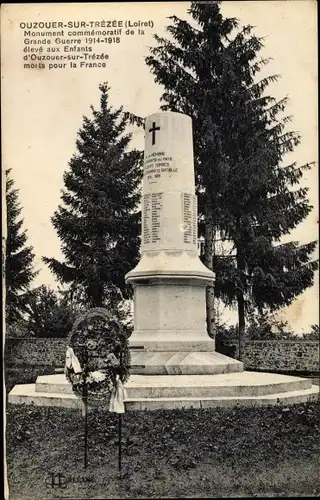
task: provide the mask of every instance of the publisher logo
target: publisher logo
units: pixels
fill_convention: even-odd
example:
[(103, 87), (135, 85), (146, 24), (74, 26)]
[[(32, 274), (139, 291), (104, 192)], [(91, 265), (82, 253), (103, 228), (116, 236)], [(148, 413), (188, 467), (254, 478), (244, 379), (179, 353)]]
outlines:
[(48, 477), (46, 479), (46, 485), (48, 488), (57, 489), (64, 489), (67, 487), (68, 481), (67, 483), (67, 478), (63, 474), (58, 472), (59, 473), (50, 473)]

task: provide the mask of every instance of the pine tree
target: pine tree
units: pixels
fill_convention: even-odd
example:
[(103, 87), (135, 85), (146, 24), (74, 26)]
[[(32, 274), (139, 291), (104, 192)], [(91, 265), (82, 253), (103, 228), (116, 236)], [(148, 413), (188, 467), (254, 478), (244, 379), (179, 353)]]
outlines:
[[(239, 29), (237, 19), (224, 19), (220, 11), (220, 2), (192, 2), (189, 11), (193, 23), (171, 16), (173, 24), (167, 27), (171, 40), (154, 36), (156, 44), (145, 61), (155, 76), (155, 81), (165, 87), (161, 109), (189, 114), (193, 121), (196, 182), (199, 204), (199, 235), (205, 238), (204, 264), (216, 273), (215, 285), (207, 291), (207, 310), (208, 332), (213, 337), (212, 308), (214, 294), (228, 304), (237, 304), (240, 338), (245, 339), (245, 321), (246, 309), (254, 308), (273, 310), (288, 304), (306, 288), (312, 285), (317, 263), (309, 260), (317, 242), (301, 246), (294, 242), (279, 246), (282, 236), (289, 234), (312, 210), (307, 197), (308, 190), (298, 186), (304, 171), (312, 167), (308, 163), (300, 168), (294, 163), (285, 166), (283, 157), (300, 143), (299, 135), (286, 129), (289, 117), (283, 116), (287, 102), (287, 97), (278, 101), (265, 93), (270, 84), (278, 80), (278, 74), (257, 80), (258, 73), (270, 60), (258, 57), (263, 45), (262, 40), (253, 35), (251, 25)], [(231, 253), (227, 256), (214, 255), (214, 244), (217, 237), (227, 242)]]
[(10, 176), (11, 168), (6, 171), (6, 193), (7, 229), (6, 252), (5, 270), (6, 294), (6, 320), (9, 325), (23, 319), (30, 290), (30, 286), (37, 273), (34, 270), (34, 255), (32, 246), (27, 246), (27, 231), (22, 229), (23, 223), (23, 219), (19, 218), (22, 210), (18, 198), (19, 190), (14, 187), (14, 181)]
[(64, 298), (59, 296), (52, 288), (42, 285), (36, 289), (30, 294), (27, 306), (27, 311), (26, 328), (28, 329), (29, 335), (37, 337), (56, 338), (65, 338), (70, 333), (75, 317), (75, 312), (71, 306)]
[(140, 213), (137, 208), (140, 198), (138, 189), (141, 178), (141, 152), (135, 150), (127, 151), (131, 138), (131, 134), (124, 134), (127, 123), (122, 107), (115, 110), (108, 104), (109, 88), (106, 83), (99, 86), (100, 94), (100, 108), (97, 110), (91, 105), (92, 119), (85, 117), (76, 142), (77, 152), (70, 160), (68, 169), (64, 175), (64, 189), (61, 196), (62, 202), (52, 218), (52, 222), (62, 242), (62, 251), (65, 259), (63, 263), (53, 258), (42, 258), (63, 285), (71, 285), (74, 292), (80, 296), (87, 307), (115, 306), (124, 299), (130, 298), (131, 291), (124, 281), (125, 274), (135, 266), (138, 260), (140, 227)]

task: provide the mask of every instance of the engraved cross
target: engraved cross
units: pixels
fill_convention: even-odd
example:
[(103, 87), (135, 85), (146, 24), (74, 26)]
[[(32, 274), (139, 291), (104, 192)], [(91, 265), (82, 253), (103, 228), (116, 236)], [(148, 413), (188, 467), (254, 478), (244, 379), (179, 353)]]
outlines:
[(160, 127), (156, 127), (156, 125), (154, 121), (152, 126), (153, 127), (149, 129), (149, 133), (152, 132), (152, 145), (156, 144), (155, 143), (156, 133), (156, 131), (160, 131)]

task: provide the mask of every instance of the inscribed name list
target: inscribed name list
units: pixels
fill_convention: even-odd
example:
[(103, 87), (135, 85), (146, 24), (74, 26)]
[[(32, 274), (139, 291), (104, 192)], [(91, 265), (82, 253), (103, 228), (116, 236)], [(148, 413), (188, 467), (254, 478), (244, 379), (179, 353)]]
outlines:
[(187, 244), (197, 244), (197, 196), (189, 193), (182, 193), (182, 216), (184, 232), (184, 237), (183, 241)]
[(143, 200), (143, 215), (142, 240), (144, 245), (148, 244), (152, 244), (161, 242), (162, 238), (161, 224), (163, 208), (163, 193), (152, 193), (144, 195)]

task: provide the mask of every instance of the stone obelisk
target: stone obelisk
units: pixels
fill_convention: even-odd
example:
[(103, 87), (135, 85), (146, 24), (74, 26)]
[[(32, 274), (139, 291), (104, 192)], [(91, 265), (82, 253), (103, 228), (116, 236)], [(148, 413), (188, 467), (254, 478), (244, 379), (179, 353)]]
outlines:
[(205, 286), (214, 279), (214, 274), (202, 264), (198, 256), (197, 223), (197, 198), (195, 194), (195, 181), (193, 155), (192, 122), (190, 117), (179, 113), (165, 112), (148, 116), (145, 121), (145, 146), (142, 203), (142, 226), (141, 259), (138, 265), (126, 275), (126, 281), (134, 286), (134, 332), (130, 340), (131, 345), (143, 345), (146, 350), (172, 350), (177, 351), (181, 349), (185, 351), (202, 350), (205, 344), (207, 350), (214, 350), (214, 341), (208, 337), (206, 330)]

